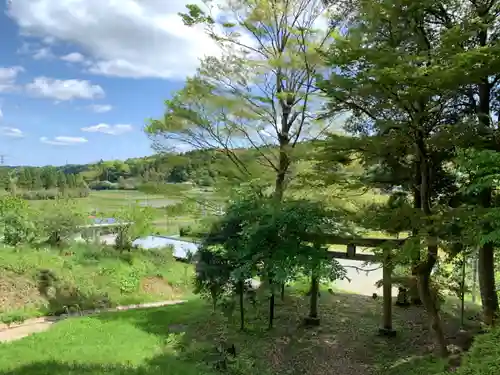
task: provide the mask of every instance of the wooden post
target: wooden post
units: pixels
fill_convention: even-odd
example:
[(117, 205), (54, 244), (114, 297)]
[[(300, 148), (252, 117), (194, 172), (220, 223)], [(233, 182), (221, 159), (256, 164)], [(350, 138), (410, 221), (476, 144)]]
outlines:
[(356, 245), (352, 243), (349, 243), (347, 246), (347, 257), (350, 258), (354, 259), (356, 255)]
[(393, 268), (391, 258), (391, 250), (387, 248), (384, 249), (383, 270), (383, 326), (379, 330), (379, 334), (385, 336), (390, 337), (394, 337), (396, 333), (392, 326), (392, 270)]
[(99, 242), (99, 229), (95, 228), (93, 228), (93, 243), (96, 244)]

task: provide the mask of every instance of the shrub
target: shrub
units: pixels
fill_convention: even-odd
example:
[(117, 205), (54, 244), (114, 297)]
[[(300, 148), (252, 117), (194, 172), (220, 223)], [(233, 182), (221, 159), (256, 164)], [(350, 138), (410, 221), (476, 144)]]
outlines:
[(21, 198), (8, 195), (0, 197), (0, 213), (1, 233), (3, 236), (4, 243), (14, 246), (24, 243), (32, 242), (36, 236), (36, 229), (34, 221), (33, 223), (34, 212)]
[(133, 241), (138, 238), (145, 235), (150, 234), (153, 228), (152, 226), (154, 209), (148, 206), (143, 207), (138, 205), (132, 205), (132, 206), (124, 208), (113, 214), (113, 217), (122, 222), (130, 224), (117, 227), (115, 230), (117, 236), (115, 244), (117, 249), (122, 250), (131, 250)]
[(66, 189), (62, 190), (54, 189), (46, 189), (25, 191), (20, 194), (20, 198), (27, 200), (54, 200), (60, 198), (81, 198), (89, 196), (89, 188), (77, 188), (75, 189)]
[(185, 237), (189, 236), (192, 232), (192, 228), (189, 226), (181, 226), (179, 229), (179, 236), (181, 237)]
[(109, 181), (94, 181), (89, 184), (89, 188), (92, 190), (116, 190), (120, 187), (117, 183), (113, 183)]
[[(0, 280), (7, 297), (11, 291), (16, 291), (16, 298), (0, 298), (0, 322), (9, 322), (22, 320), (37, 315), (55, 314), (75, 309), (89, 309), (128, 304), (159, 301), (180, 297), (180, 293), (189, 292), (185, 287), (192, 276), (191, 272), (186, 274), (184, 265), (174, 260), (170, 250), (143, 251), (139, 250), (129, 253), (118, 253), (113, 248), (94, 244), (75, 243), (62, 253), (54, 249), (48, 248), (37, 250), (30, 246), (23, 246), (19, 249), (5, 246), (0, 253)], [(147, 282), (142, 284), (138, 280)]]
[(497, 328), (486, 334), (477, 336), (470, 350), (462, 360), (462, 366), (452, 373), (459, 375), (495, 375), (500, 373), (500, 329)]
[(72, 201), (64, 199), (58, 199), (52, 202), (47, 202), (42, 208), (41, 214), (38, 216), (37, 221), (40, 234), (44, 236), (49, 244), (53, 246), (61, 246), (73, 235), (78, 231), (78, 227), (84, 225), (87, 220), (84, 210), (82, 210)]

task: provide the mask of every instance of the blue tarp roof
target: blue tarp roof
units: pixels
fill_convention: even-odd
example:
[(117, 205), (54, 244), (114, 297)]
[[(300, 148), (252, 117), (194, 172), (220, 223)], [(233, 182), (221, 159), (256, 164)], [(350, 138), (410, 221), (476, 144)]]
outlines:
[(147, 236), (147, 237), (136, 239), (132, 245), (147, 249), (161, 248), (169, 246), (173, 246), (173, 257), (180, 259), (188, 259), (188, 251), (192, 254), (196, 253), (198, 249), (198, 245), (192, 242), (186, 241), (181, 240), (169, 237), (159, 236)]
[(113, 218), (92, 218), (92, 222), (95, 224), (113, 224), (117, 222), (117, 220)]

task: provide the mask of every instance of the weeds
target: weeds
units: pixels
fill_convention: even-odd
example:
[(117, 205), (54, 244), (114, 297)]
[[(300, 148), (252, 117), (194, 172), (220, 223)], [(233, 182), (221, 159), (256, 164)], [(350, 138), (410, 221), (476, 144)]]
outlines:
[(24, 320), (29, 317), (50, 314), (59, 314), (69, 310), (77, 309), (81, 310), (114, 306), (122, 304), (130, 304), (175, 299), (183, 295), (192, 278), (192, 268), (174, 261), (171, 249), (161, 249), (150, 251), (134, 250), (130, 253), (121, 253), (109, 247), (83, 244), (75, 244), (66, 250), (62, 256), (58, 250), (47, 248), (35, 249), (29, 246), (17, 247), (4, 247), (0, 253), (0, 288), (2, 295), (0, 302), (0, 320), (7, 323)]

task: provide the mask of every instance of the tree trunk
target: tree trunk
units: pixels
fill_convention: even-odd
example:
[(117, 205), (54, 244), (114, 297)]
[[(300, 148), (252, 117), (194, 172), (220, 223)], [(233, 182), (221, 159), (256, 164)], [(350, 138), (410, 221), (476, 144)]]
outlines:
[(477, 252), (475, 252), (472, 257), (472, 271), (473, 275), (472, 286), (472, 302), (476, 304), (477, 289), (478, 269), (478, 256)]
[[(274, 197), (277, 201), (282, 201), (284, 194), (286, 186), (286, 174), (288, 170), (290, 162), (288, 153), (289, 139), (288, 134), (286, 131), (279, 135), (279, 160), (278, 167), (276, 173)], [(280, 286), (281, 292), (281, 300), (284, 300), (285, 289), (285, 285), (283, 282)], [(288, 116), (283, 115), (283, 122), (286, 124)]]
[(431, 193), (431, 187), (429, 158), (424, 136), (421, 131), (417, 137), (416, 141), (417, 151), (420, 167), (421, 179), (420, 191), (422, 212), (427, 220), (426, 225), (426, 230), (427, 250), (426, 259), (420, 263), (416, 270), (418, 274), (417, 280), (420, 297), (429, 316), (431, 322), (431, 326), (435, 334), (441, 357), (447, 357), (449, 354), (440, 316), (436, 303), (437, 302), (431, 292), (430, 285), (432, 271), (438, 259), (438, 245), (437, 238), (434, 232), (432, 220), (432, 212), (430, 203)]
[[(440, 316), (436, 303), (435, 297), (432, 295), (430, 287), (430, 272), (421, 272), (418, 277), (418, 285), (421, 299), (426, 310), (429, 315), (431, 322), (431, 326), (435, 334), (440, 354), (444, 358), (448, 356), (449, 354)], [(432, 252), (435, 250), (429, 250)]]
[(494, 248), (492, 243), (487, 243), (479, 249), (478, 260), (479, 281), (480, 291), (483, 309), (483, 318), (485, 323), (491, 326), (493, 326), (498, 315), (499, 309), (499, 303), (496, 288), (494, 268)]
[(464, 328), (465, 306), (465, 298), (466, 276), (466, 269), (467, 257), (465, 252), (463, 252), (462, 263), (461, 271), (462, 271), (460, 287), (461, 308), (460, 317), (460, 324), (462, 331)]
[(320, 325), (320, 320), (318, 314), (318, 307), (319, 283), (319, 279), (313, 270), (311, 278), (311, 282), (310, 289), (311, 293), (310, 298), (310, 303), (309, 314), (304, 320), (305, 325), (312, 327)]
[[(499, 304), (496, 292), (494, 265), (494, 248), (492, 243), (485, 243), (479, 251), (478, 258), (479, 282), (481, 296), (483, 306), (484, 320), (486, 324), (493, 325), (499, 309)], [(491, 121), (490, 117), (491, 107), (491, 91), (493, 86), (490, 84), (489, 77), (485, 76), (480, 81), (478, 85), (478, 105), (477, 112), (480, 129), (481, 132), (485, 132), (491, 129)], [(480, 195), (481, 205), (485, 208), (490, 208), (492, 200), (492, 193), (491, 189), (485, 189)], [(478, 32), (478, 39), (479, 45), (483, 47), (488, 45), (488, 29), (484, 28)], [(488, 15), (487, 7), (482, 9), (478, 5), (475, 10), (481, 19), (486, 19)], [(486, 227), (484, 232), (488, 233), (490, 228)]]
[(274, 291), (271, 291), (271, 294), (269, 302), (269, 323), (268, 328), (271, 329), (273, 328), (274, 315), (275, 303), (275, 298)]
[[(417, 169), (415, 172), (415, 179), (416, 177), (415, 186), (413, 192), (414, 204), (414, 208), (421, 209), (421, 191), (420, 193), (421, 178), (418, 163), (417, 164)], [(418, 266), (421, 260), (420, 248), (416, 248), (414, 254), (412, 254), (412, 259), (411, 270), (412, 276), (417, 277), (418, 275)], [(414, 288), (412, 284), (408, 291), (410, 295), (410, 302), (415, 305), (419, 306), (423, 304), (422, 303), (417, 284)], [(412, 236), (418, 236), (418, 229), (412, 229)]]
[(212, 286), (210, 290), (212, 302), (213, 312), (216, 312), (217, 306), (218, 293), (217, 288), (213, 287)]
[(319, 282), (318, 277), (314, 276), (312, 276), (311, 281), (311, 287), (310, 306), (309, 317), (312, 318), (317, 319), (318, 317), (318, 300), (319, 286)]
[(245, 328), (244, 306), (244, 281), (239, 281), (238, 284), (239, 299), (240, 317), (240, 329), (243, 331)]
[(392, 320), (392, 279), (393, 266), (391, 256), (391, 250), (387, 249), (384, 249), (383, 270), (383, 329), (387, 335), (391, 335), (393, 331)]

